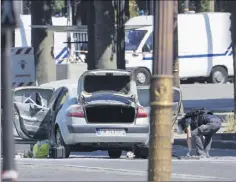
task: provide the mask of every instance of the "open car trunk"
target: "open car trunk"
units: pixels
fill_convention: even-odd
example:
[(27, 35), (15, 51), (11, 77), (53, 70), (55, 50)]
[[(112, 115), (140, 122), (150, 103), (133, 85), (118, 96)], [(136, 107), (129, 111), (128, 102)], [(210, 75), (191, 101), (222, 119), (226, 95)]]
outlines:
[(90, 123), (96, 124), (105, 123), (113, 124), (118, 123), (125, 123), (123, 124), (129, 123), (133, 123), (135, 118), (135, 108), (131, 106), (128, 107), (120, 105), (97, 105), (95, 106), (89, 106), (85, 108), (87, 118), (87, 122)]
[(131, 84), (130, 86), (131, 78), (131, 74), (129, 73), (118, 72), (114, 71), (114, 72), (105, 73), (101, 73), (93, 75), (86, 75), (84, 81), (84, 91), (91, 94), (91, 96), (85, 98), (85, 112), (86, 118), (88, 123), (98, 124), (103, 123), (107, 124), (107, 123), (111, 124), (120, 123), (133, 123), (135, 119), (136, 110), (135, 101), (133, 94), (130, 93), (131, 89)]

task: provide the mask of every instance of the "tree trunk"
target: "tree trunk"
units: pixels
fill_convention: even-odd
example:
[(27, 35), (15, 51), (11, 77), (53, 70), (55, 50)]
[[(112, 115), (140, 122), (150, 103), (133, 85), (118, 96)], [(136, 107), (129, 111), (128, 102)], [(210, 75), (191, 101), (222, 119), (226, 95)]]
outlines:
[(95, 13), (94, 0), (89, 0), (91, 1), (86, 1), (88, 2), (87, 7), (88, 12), (87, 13), (87, 19), (88, 31), (87, 29), (88, 37), (88, 53), (86, 57), (87, 61), (87, 69), (90, 70), (95, 69), (95, 36)]
[(130, 18), (129, 5), (129, 1), (125, 0), (125, 11), (124, 9), (125, 13), (125, 21), (126, 21)]
[(234, 119), (236, 119), (236, 73), (235, 75), (236, 71), (236, 2), (234, 1), (229, 1), (230, 5), (229, 3), (229, 10), (231, 13), (230, 19), (231, 21), (231, 37), (232, 41), (233, 55), (233, 59), (234, 75)]
[(114, 40), (115, 36), (114, 15), (114, 9), (112, 1), (108, 1), (96, 0), (94, 1), (95, 13), (95, 63), (95, 68), (98, 69), (117, 69), (117, 65), (115, 51), (115, 45)]
[(209, 3), (209, 11), (211, 12), (215, 12), (215, 0), (210, 0)]
[(136, 3), (139, 9), (139, 10), (143, 10), (145, 12), (150, 12), (150, 1), (148, 0), (149, 1), (145, 0), (136, 0)]
[[(53, 51), (54, 47), (53, 33), (48, 31), (47, 29), (32, 28), (31, 31), (31, 43), (34, 48), (35, 61), (36, 67), (36, 79), (39, 85), (40, 84), (47, 82), (56, 80), (56, 65), (54, 59)], [(39, 1), (33, 0), (30, 2), (32, 3), (31, 20), (31, 24), (34, 25), (52, 25), (52, 5), (53, 1), (51, 0), (43, 0)]]
[(89, 13), (88, 9), (88, 5), (90, 1), (86, 1), (82, 0), (81, 2), (77, 4), (75, 2), (74, 4), (78, 5), (75, 7), (76, 11), (75, 16), (75, 23), (73, 24), (78, 25), (88, 25), (87, 17), (88, 11)]
[(125, 65), (126, 64), (125, 59), (125, 31), (124, 27), (125, 19), (125, 0), (118, 0), (117, 5), (117, 42), (116, 40), (117, 46), (117, 53), (116, 51), (117, 57), (117, 69), (124, 69), (126, 68)]

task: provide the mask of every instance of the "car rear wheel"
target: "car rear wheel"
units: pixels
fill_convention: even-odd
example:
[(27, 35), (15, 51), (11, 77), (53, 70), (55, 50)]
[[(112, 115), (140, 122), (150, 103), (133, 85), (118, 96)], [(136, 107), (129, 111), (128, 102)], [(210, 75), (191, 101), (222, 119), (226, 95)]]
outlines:
[(55, 136), (56, 140), (56, 145), (59, 146), (63, 146), (65, 149), (65, 158), (68, 158), (70, 155), (70, 147), (67, 145), (65, 143), (63, 139), (59, 128), (57, 128), (56, 131), (56, 138)]
[(109, 149), (108, 152), (109, 157), (113, 159), (115, 159), (120, 158), (122, 154), (122, 150), (118, 149)]

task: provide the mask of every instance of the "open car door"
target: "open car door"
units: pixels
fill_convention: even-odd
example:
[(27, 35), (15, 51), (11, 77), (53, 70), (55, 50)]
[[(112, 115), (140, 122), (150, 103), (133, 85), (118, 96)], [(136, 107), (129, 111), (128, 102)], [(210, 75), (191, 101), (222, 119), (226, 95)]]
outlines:
[[(182, 97), (181, 90), (179, 88), (175, 87), (173, 87), (173, 113), (172, 126), (174, 126), (175, 122), (176, 122), (180, 112), (181, 103), (182, 101)], [(141, 86), (143, 87), (138, 87), (138, 99), (141, 105), (146, 108), (149, 112), (149, 114), (151, 110), (150, 105), (150, 93), (149, 86)]]
[(172, 128), (173, 128), (175, 124), (180, 113), (180, 110), (182, 101), (182, 97), (181, 90), (179, 88), (175, 87), (173, 87), (173, 113)]
[(34, 86), (36, 87), (21, 87), (14, 90), (13, 98), (14, 104), (14, 115), (13, 122), (16, 132), (17, 136), (14, 137), (19, 137), (26, 140), (36, 140), (47, 139), (50, 132), (50, 120), (51, 116), (50, 111), (50, 107), (48, 107), (50, 103), (54, 90), (49, 88), (45, 88)]

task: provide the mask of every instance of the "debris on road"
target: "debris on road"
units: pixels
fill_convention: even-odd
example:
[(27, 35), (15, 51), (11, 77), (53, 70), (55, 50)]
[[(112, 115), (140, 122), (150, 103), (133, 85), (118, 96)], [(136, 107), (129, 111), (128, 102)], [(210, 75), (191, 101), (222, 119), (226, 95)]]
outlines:
[(126, 157), (129, 159), (135, 159), (136, 156), (135, 155), (133, 152), (129, 151), (128, 153), (127, 151)]
[(50, 148), (50, 144), (49, 140), (40, 140), (42, 141), (38, 141), (33, 147), (33, 158), (47, 158), (49, 154)]

